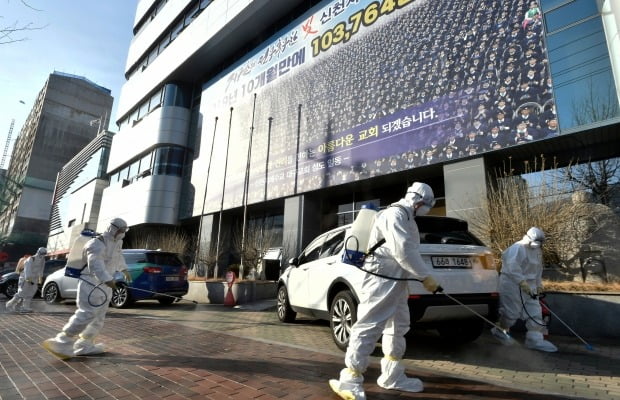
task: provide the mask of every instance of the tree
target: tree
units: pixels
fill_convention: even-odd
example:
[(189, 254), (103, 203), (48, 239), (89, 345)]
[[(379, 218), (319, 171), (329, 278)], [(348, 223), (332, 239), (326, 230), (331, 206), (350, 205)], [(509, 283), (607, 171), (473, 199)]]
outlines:
[(232, 250), (238, 255), (241, 262), (239, 276), (241, 279), (254, 276), (258, 270), (263, 256), (268, 249), (276, 245), (277, 239), (273, 230), (267, 228), (260, 223), (255, 221), (247, 225), (245, 236), (240, 233), (242, 228), (238, 228), (234, 233), (232, 239)]
[[(28, 40), (28, 38), (22, 35), (29, 31), (39, 30), (45, 27), (38, 27), (34, 26), (32, 22), (26, 23), (21, 23), (18, 21), (14, 21), (13, 23), (5, 24), (3, 20), (5, 17), (0, 15), (0, 45), (23, 41)], [(24, 0), (19, 1), (26, 7), (36, 11), (43, 11), (33, 7), (27, 2)]]
[(489, 247), (494, 251), (496, 258), (500, 259), (502, 251), (521, 238), (532, 225), (541, 228), (545, 233), (547, 238), (543, 251), (543, 256), (546, 264), (557, 264), (562, 262), (560, 247), (565, 231), (564, 222), (571, 218), (571, 210), (566, 205), (569, 198), (566, 185), (562, 179), (562, 175), (557, 173), (555, 168), (546, 171), (546, 159), (542, 156), (531, 162), (524, 162), (523, 174), (537, 173), (538, 177), (535, 182), (529, 182), (516, 173), (512, 166), (495, 172), (495, 176), (490, 176), (488, 181), (493, 182), (487, 189), (486, 203), (477, 211), (473, 212), (468, 221), (473, 232), (480, 237), (487, 238)]
[(591, 77), (583, 92), (571, 102), (573, 121), (577, 126), (585, 125), (607, 120), (619, 116), (620, 110), (618, 100), (618, 96), (613, 85), (606, 85), (604, 90), (597, 90)]
[(590, 161), (582, 164), (570, 165), (566, 170), (565, 176), (568, 181), (573, 187), (573, 191), (580, 190), (585, 190), (591, 193), (595, 201), (607, 206), (612, 206), (613, 189), (620, 184), (620, 159), (614, 158), (594, 162)]

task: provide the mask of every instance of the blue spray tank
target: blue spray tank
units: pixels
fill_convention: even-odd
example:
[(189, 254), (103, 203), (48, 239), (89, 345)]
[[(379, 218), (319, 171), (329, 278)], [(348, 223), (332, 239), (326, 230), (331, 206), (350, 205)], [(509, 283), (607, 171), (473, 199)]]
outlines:
[(370, 232), (374, 223), (378, 210), (372, 203), (367, 203), (362, 206), (351, 227), (349, 235), (345, 239), (344, 245), (345, 249), (342, 256), (342, 262), (359, 267), (362, 266), (367, 255), (369, 244), (369, 240)]

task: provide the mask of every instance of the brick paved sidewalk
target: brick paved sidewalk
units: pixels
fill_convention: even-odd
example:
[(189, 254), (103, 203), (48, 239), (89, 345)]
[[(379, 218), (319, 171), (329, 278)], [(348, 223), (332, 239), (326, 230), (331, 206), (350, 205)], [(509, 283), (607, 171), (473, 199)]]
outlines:
[[(338, 399), (328, 388), (327, 380), (336, 377), (342, 366), (343, 358), (338, 356), (198, 329), (171, 321), (143, 318), (126, 314), (109, 314), (100, 339), (110, 351), (103, 356), (77, 357), (65, 362), (56, 358), (40, 347), (39, 343), (57, 333), (70, 316), (69, 312), (58, 313), (2, 314), (0, 336), (0, 396), (1, 400), (24, 399), (235, 399)], [(528, 393), (483, 383), (437, 375), (416, 370), (408, 370), (408, 374), (420, 377), (425, 382), (425, 392), (417, 394), (381, 390), (374, 383), (378, 375), (377, 365), (373, 364), (367, 373), (365, 387), (368, 399), (392, 399), (413, 398), (436, 399), (560, 399), (564, 397)]]

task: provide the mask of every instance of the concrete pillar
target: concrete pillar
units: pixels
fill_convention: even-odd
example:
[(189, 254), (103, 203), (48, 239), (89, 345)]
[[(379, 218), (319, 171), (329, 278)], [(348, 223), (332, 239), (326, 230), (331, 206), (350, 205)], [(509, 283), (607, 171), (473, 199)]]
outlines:
[(320, 233), (321, 223), (319, 202), (307, 195), (299, 195), (285, 199), (284, 210), (283, 233), (283, 242), (284, 252), (283, 267), (288, 266), (288, 259), (298, 255), (309, 242), (311, 240)]
[[(484, 158), (480, 157), (455, 163), (447, 164), (443, 166), (444, 174), (446, 212), (446, 216), (459, 218), (470, 221), (474, 215), (478, 215), (486, 205), (487, 187), (487, 177)], [(484, 241), (488, 238), (480, 237)]]

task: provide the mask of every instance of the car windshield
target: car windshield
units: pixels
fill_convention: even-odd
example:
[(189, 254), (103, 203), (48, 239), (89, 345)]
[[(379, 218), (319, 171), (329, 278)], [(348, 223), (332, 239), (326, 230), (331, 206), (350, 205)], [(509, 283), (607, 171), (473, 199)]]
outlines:
[(416, 217), (416, 221), (420, 234), (420, 242), (423, 244), (452, 244), (475, 245), (482, 246), (484, 245), (476, 236), (469, 232), (467, 222), (461, 220), (449, 218), (425, 217)]
[(178, 266), (182, 266), (183, 264), (176, 254), (170, 253), (146, 253), (146, 262), (159, 265)]

